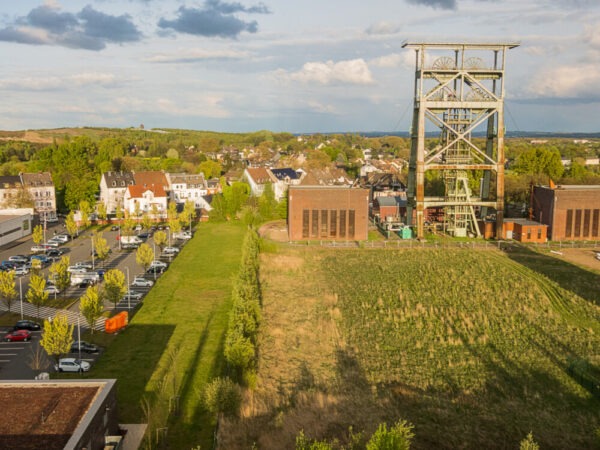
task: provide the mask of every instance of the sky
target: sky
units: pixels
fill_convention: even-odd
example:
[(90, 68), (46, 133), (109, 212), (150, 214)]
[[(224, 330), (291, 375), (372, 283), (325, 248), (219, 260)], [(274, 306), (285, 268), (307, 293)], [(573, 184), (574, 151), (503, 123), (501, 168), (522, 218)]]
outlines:
[(415, 67), (414, 50), (402, 48), (404, 42), (519, 42), (520, 46), (507, 52), (505, 122), (507, 131), (600, 132), (600, 0), (205, 0), (199, 1), (177, 0), (3, 0), (0, 15), (0, 130), (16, 130), (83, 126), (169, 128), (238, 132), (265, 130), (299, 133), (380, 131), (409, 132), (412, 115)]

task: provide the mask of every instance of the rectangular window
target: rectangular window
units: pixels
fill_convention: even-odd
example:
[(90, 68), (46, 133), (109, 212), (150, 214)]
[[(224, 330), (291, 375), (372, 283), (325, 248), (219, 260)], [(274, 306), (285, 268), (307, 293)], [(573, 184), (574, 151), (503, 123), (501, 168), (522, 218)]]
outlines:
[(312, 222), (311, 237), (318, 237), (318, 210), (312, 210)]
[(572, 209), (568, 209), (570, 210), (567, 210), (566, 218), (565, 237), (569, 238), (572, 234), (573, 211)]
[(341, 238), (345, 238), (346, 236), (346, 210), (340, 210), (339, 213), (339, 237)]
[(592, 237), (597, 237), (599, 236), (600, 226), (600, 211), (599, 209), (595, 209), (594, 211), (593, 209), (592, 222), (592, 231), (591, 233)]
[(328, 210), (321, 210), (321, 237), (327, 237), (328, 235)]
[(329, 232), (330, 230), (330, 236), (334, 238), (337, 236), (337, 211), (335, 210), (331, 210), (329, 214), (330, 216), (330, 227)]
[(531, 241), (531, 234), (532, 236), (531, 230), (529, 227), (527, 230), (527, 241)]
[(348, 219), (348, 237), (352, 239), (355, 237), (355, 210), (349, 210)]
[(304, 238), (308, 238), (309, 236), (309, 228), (310, 216), (310, 212), (307, 208), (303, 210), (302, 229), (302, 237)]
[(590, 233), (590, 228), (591, 210), (587, 209), (585, 210), (584, 210), (583, 231), (583, 237), (589, 237)]
[(538, 228), (537, 233), (537, 239), (540, 240), (542, 239), (542, 228)]
[(574, 234), (573, 232), (574, 237), (580, 237), (581, 233), (581, 228), (582, 210), (577, 209), (579, 210), (575, 210), (575, 211)]

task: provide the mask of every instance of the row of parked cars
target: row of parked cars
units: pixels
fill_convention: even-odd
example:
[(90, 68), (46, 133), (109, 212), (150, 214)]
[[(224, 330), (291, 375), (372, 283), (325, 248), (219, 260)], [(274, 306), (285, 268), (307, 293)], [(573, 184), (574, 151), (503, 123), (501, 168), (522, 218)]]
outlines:
[[(31, 340), (34, 332), (41, 331), (41, 325), (35, 321), (29, 320), (19, 320), (13, 327), (4, 337), (4, 341), (11, 342), (25, 341), (26, 342)], [(91, 366), (89, 362), (73, 357), (67, 357), (65, 358), (60, 358), (58, 362), (54, 367), (57, 372), (88, 372)], [(71, 346), (69, 353), (80, 355), (83, 353), (91, 354), (100, 352), (100, 347), (85, 341), (74, 341)]]

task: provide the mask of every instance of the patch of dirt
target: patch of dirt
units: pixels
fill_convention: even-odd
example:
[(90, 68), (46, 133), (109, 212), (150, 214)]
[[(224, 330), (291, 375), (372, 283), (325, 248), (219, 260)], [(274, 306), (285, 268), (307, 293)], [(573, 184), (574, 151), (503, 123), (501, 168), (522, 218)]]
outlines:
[(596, 253), (600, 251), (600, 247), (593, 248), (565, 248), (560, 250), (562, 256), (554, 253), (554, 256), (564, 259), (575, 264), (589, 268), (593, 270), (600, 271), (600, 260), (596, 259)]
[(264, 238), (272, 240), (278, 242), (285, 242), (289, 241), (289, 237), (286, 222), (283, 220), (266, 223), (260, 227), (259, 231), (259, 235)]

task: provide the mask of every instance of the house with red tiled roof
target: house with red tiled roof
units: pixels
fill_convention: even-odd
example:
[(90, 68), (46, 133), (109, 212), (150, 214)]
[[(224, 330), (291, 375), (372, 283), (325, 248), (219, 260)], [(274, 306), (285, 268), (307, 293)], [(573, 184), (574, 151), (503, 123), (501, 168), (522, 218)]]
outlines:
[(148, 213), (152, 218), (153, 211), (157, 211), (158, 218), (166, 218), (168, 198), (166, 191), (162, 185), (136, 185), (128, 186), (124, 196), (124, 210), (128, 212), (132, 217), (136, 217), (137, 213), (141, 214)]
[(168, 193), (170, 189), (169, 182), (165, 172), (161, 171), (143, 171), (139, 172), (134, 172), (133, 175), (134, 180), (134, 184), (140, 186), (160, 186)]
[(242, 177), (243, 180), (247, 182), (250, 186), (252, 195), (257, 197), (262, 195), (264, 188), (267, 183), (275, 184), (277, 182), (277, 178), (266, 168), (262, 167), (258, 167), (254, 168), (246, 168)]

